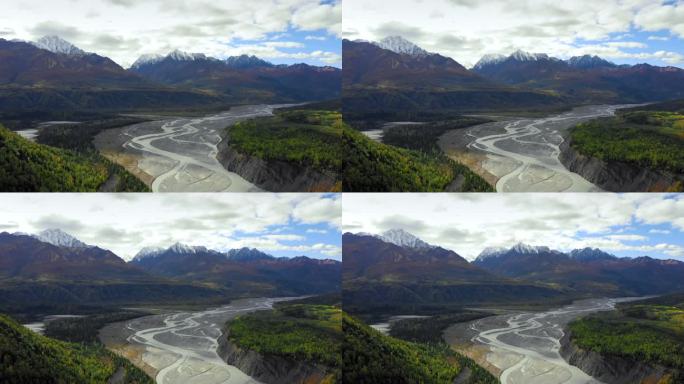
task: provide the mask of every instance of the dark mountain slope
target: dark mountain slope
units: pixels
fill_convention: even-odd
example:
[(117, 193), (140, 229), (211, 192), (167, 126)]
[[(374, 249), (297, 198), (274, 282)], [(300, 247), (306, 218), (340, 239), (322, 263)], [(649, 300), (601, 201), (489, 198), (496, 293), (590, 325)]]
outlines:
[(546, 108), (560, 105), (562, 100), (548, 93), (519, 89), (488, 80), (466, 69), (454, 60), (437, 54), (417, 55), (401, 54), (381, 48), (371, 43), (343, 40), (343, 98), (345, 119), (349, 120), (387, 115), (387, 119), (398, 118), (411, 119), (410, 112), (417, 113), (426, 109), (434, 111), (447, 110), (452, 111), (467, 111), (498, 108), (508, 109), (525, 108)]
[(337, 291), (341, 284), (341, 263), (333, 260), (324, 260), (312, 259), (304, 256), (292, 258), (278, 258), (262, 253), (257, 250), (233, 250), (226, 254), (200, 247), (193, 247), (177, 244), (167, 249), (158, 251), (152, 254), (140, 254), (129, 263), (151, 273), (174, 278), (202, 281), (230, 289), (232, 293), (243, 296), (252, 295), (296, 295)]
[(345, 310), (353, 314), (368, 314), (435, 313), (446, 309), (476, 304), (549, 300), (560, 300), (565, 292), (550, 285), (531, 283), (498, 276), (471, 264), (454, 252), (439, 247), (418, 249), (409, 247), (401, 247), (367, 235), (357, 235), (346, 233), (343, 236), (343, 289)]
[(475, 260), (474, 264), (493, 273), (515, 278), (562, 285), (582, 294), (601, 295), (637, 295), (660, 294), (684, 290), (684, 263), (676, 260), (659, 260), (648, 257), (630, 258), (618, 258), (597, 250), (574, 250), (570, 255), (544, 247), (517, 246), (494, 254), (483, 254)]
[(136, 109), (163, 107), (180, 107), (204, 106), (221, 101), (214, 96), (205, 93), (180, 90), (149, 81), (125, 70), (109, 59), (95, 54), (71, 55), (61, 54), (38, 48), (30, 43), (0, 40), (0, 112), (9, 112), (14, 113), (61, 109), (71, 110)]

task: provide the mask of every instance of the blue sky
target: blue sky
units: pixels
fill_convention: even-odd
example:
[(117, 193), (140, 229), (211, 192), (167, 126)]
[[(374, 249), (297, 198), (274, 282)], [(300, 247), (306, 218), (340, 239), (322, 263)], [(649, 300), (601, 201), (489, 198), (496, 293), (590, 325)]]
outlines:
[(378, 40), (390, 35), (401, 35), (427, 50), (451, 57), (467, 67), (471, 67), (485, 54), (509, 54), (518, 49), (530, 52), (545, 53), (563, 59), (583, 54), (598, 55), (619, 64), (644, 63), (684, 67), (684, 0), (574, 0), (570, 1), (542, 0), (513, 1), (507, 0), (472, 1), (468, 0), (433, 0), (421, 2), (417, 7), (417, 0), (394, 0), (390, 8), (380, 2), (372, 3), (362, 0), (344, 0), (344, 38), (353, 39)]
[(197, 193), (193, 194), (6, 194), (0, 198), (0, 231), (34, 233), (53, 228), (61, 229), (88, 244), (111, 250), (128, 261), (143, 247), (168, 247), (177, 242), (223, 251), (243, 247), (256, 248), (276, 256), (304, 256), (341, 260), (341, 197), (335, 194), (297, 193), (284, 194), (270, 193)]
[(3, 5), (0, 15), (0, 38), (34, 41), (45, 35), (57, 35), (84, 50), (109, 57), (124, 67), (128, 67), (143, 54), (166, 54), (176, 49), (188, 52), (202, 53), (217, 58), (243, 54), (255, 55), (276, 63), (306, 62), (310, 64), (340, 66), (342, 11), (341, 0), (299, 0), (295, 1), (265, 0), (254, 1), (230, 0), (213, 1), (209, 0), (22, 0)]
[[(248, 40), (236, 39), (229, 43), (236, 50), (254, 54), (275, 64), (285, 64), (306, 63), (320, 66), (327, 65), (341, 67), (341, 39), (325, 30), (303, 31), (290, 28), (284, 32), (273, 33), (262, 40)], [(272, 50), (266, 45), (282, 43), (282, 45)]]
[(675, 194), (634, 193), (630, 194), (614, 194), (610, 193), (590, 194), (570, 193), (564, 194), (394, 194), (386, 196), (371, 194), (345, 194), (344, 199), (343, 231), (379, 233), (392, 228), (405, 229), (430, 243), (451, 249), (469, 259), (474, 259), (485, 247), (510, 247), (519, 242), (565, 251), (586, 247), (599, 248), (619, 256), (646, 256), (684, 260), (684, 196)]

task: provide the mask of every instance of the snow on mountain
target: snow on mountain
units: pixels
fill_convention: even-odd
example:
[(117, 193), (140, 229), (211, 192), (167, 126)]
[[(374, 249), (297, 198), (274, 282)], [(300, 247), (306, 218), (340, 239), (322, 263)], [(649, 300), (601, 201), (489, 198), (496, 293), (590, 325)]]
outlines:
[(178, 242), (167, 248), (157, 247), (145, 247), (140, 250), (135, 256), (132, 260), (139, 260), (150, 257), (156, 257), (168, 253), (185, 255), (188, 254), (195, 254), (201, 252), (206, 252), (209, 250), (203, 246), (192, 246), (184, 244)]
[(591, 260), (612, 259), (616, 258), (615, 256), (599, 249), (587, 247), (582, 249), (576, 249), (572, 250), (569, 254), (570, 257), (579, 260), (587, 261)]
[(87, 248), (92, 247), (82, 242), (76, 238), (65, 232), (59, 229), (47, 229), (33, 236), (35, 238), (43, 242), (51, 244), (57, 246), (61, 247), (80, 248)]
[(614, 67), (615, 64), (595, 55), (594, 56), (588, 55), (584, 55), (582, 56), (576, 56), (572, 57), (566, 61), (568, 65), (572, 67), (586, 69), (602, 67)]
[(403, 247), (414, 248), (419, 249), (434, 248), (434, 246), (430, 245), (414, 235), (401, 229), (391, 229), (384, 232), (376, 237), (384, 241)]
[(545, 246), (534, 246), (519, 242), (519, 243), (510, 248), (500, 247), (488, 247), (483, 250), (477, 258), (477, 259), (482, 260), (488, 258), (495, 257), (512, 254), (521, 255), (538, 254), (544, 252), (550, 252), (549, 247)]
[(258, 260), (273, 259), (274, 257), (270, 255), (260, 251), (255, 248), (250, 248), (245, 247), (238, 249), (233, 249), (229, 250), (226, 256), (229, 259), (235, 261), (251, 261)]
[(505, 253), (509, 250), (508, 249), (503, 247), (487, 247), (479, 254), (478, 258), (496, 257)]
[(132, 64), (132, 68), (137, 68), (143, 65), (149, 64), (153, 64), (162, 60), (166, 57), (165, 56), (157, 54), (143, 54)]
[(400, 36), (390, 36), (383, 39), (378, 42), (374, 42), (373, 44), (383, 49), (385, 49), (401, 54), (405, 54), (415, 56), (422, 56), (429, 55), (429, 53), (415, 44), (407, 40)]
[(520, 61), (536, 61), (545, 59), (549, 59), (549, 55), (542, 53), (531, 53), (518, 49), (508, 57)]
[(498, 54), (486, 54), (475, 64), (474, 69), (478, 69), (486, 65), (492, 64), (496, 64), (500, 62), (504, 61), (508, 58), (504, 55)]
[(30, 43), (37, 47), (43, 49), (59, 54), (72, 55), (76, 56), (80, 55), (84, 55), (87, 53), (80, 49), (69, 42), (57, 36), (45, 36), (32, 43)]
[(226, 58), (225, 63), (231, 68), (242, 69), (246, 68), (265, 67), (270, 67), (274, 65), (270, 63), (253, 55), (251, 56), (243, 54), (239, 56), (233, 56)]
[(166, 249), (159, 247), (155, 247), (147, 246), (149, 247), (144, 247), (134, 256), (133, 260), (139, 260), (148, 257), (155, 257), (161, 254), (166, 251)]
[(176, 49), (167, 55), (166, 57), (179, 61), (192, 61), (206, 59), (206, 55), (202, 53), (189, 53)]

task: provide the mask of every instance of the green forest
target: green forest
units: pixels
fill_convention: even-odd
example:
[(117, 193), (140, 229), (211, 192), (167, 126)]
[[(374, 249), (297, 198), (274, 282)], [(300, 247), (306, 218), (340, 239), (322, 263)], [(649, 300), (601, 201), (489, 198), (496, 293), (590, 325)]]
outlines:
[(384, 129), (382, 143), (423, 152), (429, 154), (440, 154), (441, 150), (437, 144), (439, 137), (450, 130), (461, 129), (475, 125), (482, 124), (489, 122), (490, 120), (474, 117), (457, 117), (450, 120), (415, 124), (398, 125)]
[(119, 166), (110, 162), (95, 152), (78, 152), (67, 149), (57, 148), (32, 142), (0, 126), (0, 189), (7, 192), (97, 192), (110, 177), (116, 177), (116, 182), (112, 191), (144, 191), (148, 190), (146, 186)]
[(154, 384), (153, 380), (125, 359), (108, 351), (98, 344), (78, 344), (65, 342), (39, 335), (29, 330), (5, 315), (0, 315), (0, 382), (9, 384), (40, 383), (70, 384), (74, 383), (93, 384), (105, 384), (115, 374), (121, 377), (120, 383), (135, 384)]
[(266, 355), (275, 355), (293, 359), (297, 361), (305, 361), (330, 367), (331, 378), (330, 382), (338, 382), (341, 368), (340, 351), (342, 342), (341, 309), (337, 306), (314, 304), (290, 304), (284, 303), (269, 311), (261, 311), (235, 318), (227, 324), (229, 339), (241, 347)]
[[(582, 154), (606, 161), (618, 161), (658, 170), (671, 172), (680, 175), (684, 174), (684, 114), (675, 111), (653, 110), (653, 105), (647, 110), (638, 110), (632, 109), (620, 112), (614, 117), (596, 119), (585, 123), (580, 124), (573, 128), (570, 133), (572, 147)], [(680, 181), (673, 189), (684, 190)]]
[(339, 174), (342, 167), (342, 149), (340, 145), (341, 127), (341, 116), (339, 112), (320, 110), (305, 110), (283, 110), (277, 111), (275, 116), (253, 119), (246, 121), (240, 122), (229, 128), (230, 145), (240, 152), (266, 160), (277, 160), (291, 162), (304, 166), (309, 166), (317, 170), (333, 172)]
[(580, 319), (569, 324), (572, 340), (581, 348), (597, 352), (603, 355), (616, 356), (635, 361), (660, 365), (670, 369), (672, 382), (679, 382), (684, 379), (684, 295), (658, 297), (647, 301), (620, 304), (616, 311), (597, 314)]
[(361, 133), (344, 125), (342, 132), (342, 140), (345, 156), (345, 163), (343, 173), (343, 190), (359, 192), (384, 192), (403, 191), (408, 192), (423, 191), (427, 192), (444, 191), (449, 187), (456, 178), (462, 178), (458, 191), (467, 192), (490, 192), (494, 189), (483, 179), (464, 166), (455, 162), (444, 155), (427, 154), (417, 151), (394, 147), (373, 141)]
[(464, 367), (468, 364), (470, 374), (460, 382), (467, 383), (498, 383), (497, 379), (482, 369), (474, 370), (477, 366), (469, 360), (462, 357), (448, 348), (445, 343), (417, 343), (401, 340), (382, 334), (349, 315), (343, 314), (344, 343), (343, 354), (344, 371), (343, 376), (343, 382), (347, 383), (400, 384), (427, 383), (434, 384), (451, 384), (464, 371)]

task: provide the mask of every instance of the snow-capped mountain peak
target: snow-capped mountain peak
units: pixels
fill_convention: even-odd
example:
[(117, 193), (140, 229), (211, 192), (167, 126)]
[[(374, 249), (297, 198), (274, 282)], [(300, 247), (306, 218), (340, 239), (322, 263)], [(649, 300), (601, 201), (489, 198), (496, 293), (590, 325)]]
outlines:
[(228, 57), (224, 62), (231, 68), (236, 68), (241, 69), (245, 68), (266, 67), (270, 67), (274, 65), (271, 63), (257, 57), (257, 56), (242, 54), (244, 55), (234, 56)]
[(415, 44), (407, 40), (400, 36), (389, 36), (379, 41), (374, 43), (378, 47), (392, 51), (396, 53), (409, 55), (416, 56), (424, 56), (429, 54), (429, 53)]
[(43, 242), (51, 244), (59, 247), (80, 248), (89, 248), (90, 246), (82, 242), (76, 238), (65, 232), (59, 229), (47, 229), (33, 236), (35, 238)]
[(165, 58), (165, 56), (157, 54), (143, 54), (132, 64), (132, 68), (137, 68), (144, 65), (157, 63)]
[(617, 257), (599, 249), (595, 248), (586, 247), (582, 249), (575, 249), (570, 252), (569, 255), (572, 259), (587, 261), (593, 260), (608, 259), (613, 259)]
[(434, 246), (430, 245), (414, 235), (402, 229), (391, 229), (377, 236), (381, 240), (403, 247), (413, 248), (420, 249), (430, 248), (434, 248)]
[(495, 257), (505, 253), (509, 250), (508, 249), (503, 247), (486, 247), (486, 248), (482, 250), (478, 257), (482, 259), (490, 257)]
[(166, 58), (168, 58), (179, 61), (192, 61), (197, 60), (206, 59), (206, 55), (199, 53), (189, 53), (176, 49), (167, 55)]
[(614, 67), (615, 64), (600, 57), (595, 55), (594, 56), (588, 55), (581, 56), (574, 56), (567, 60), (568, 65), (572, 67), (587, 69), (591, 68), (604, 67)]
[(86, 54), (86, 52), (75, 46), (69, 42), (57, 36), (45, 36), (32, 43), (36, 47), (50, 51), (58, 54), (73, 55), (77, 56)]
[(196, 253), (202, 251), (206, 251), (206, 247), (200, 246), (191, 246), (178, 242), (168, 248), (168, 251), (171, 251), (175, 253), (181, 253), (185, 254), (192, 253)]
[(156, 247), (148, 246), (143, 248), (134, 256), (133, 260), (139, 260), (148, 257), (154, 257), (159, 255), (165, 251), (165, 249), (160, 247)]
[(507, 57), (503, 55), (499, 54), (486, 54), (482, 56), (482, 58), (475, 64), (474, 68), (477, 69), (490, 64), (495, 64), (504, 61)]
[(548, 251), (549, 249), (548, 247), (544, 246), (534, 246), (519, 242), (519, 243), (512, 247), (511, 250), (516, 252), (520, 254), (537, 254), (541, 252)]
[(548, 55), (543, 53), (531, 53), (518, 49), (509, 56), (509, 58), (519, 61), (536, 61), (544, 59), (548, 59)]

